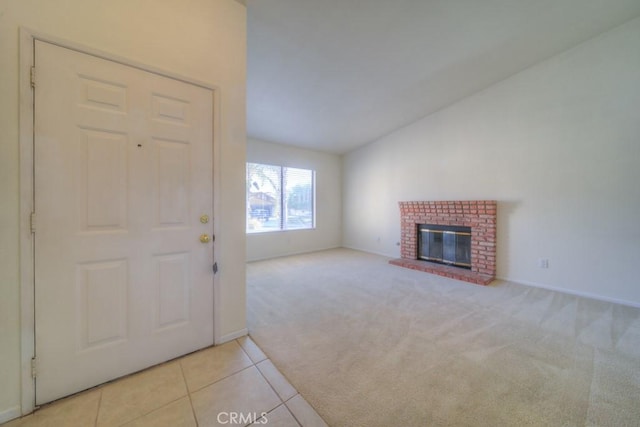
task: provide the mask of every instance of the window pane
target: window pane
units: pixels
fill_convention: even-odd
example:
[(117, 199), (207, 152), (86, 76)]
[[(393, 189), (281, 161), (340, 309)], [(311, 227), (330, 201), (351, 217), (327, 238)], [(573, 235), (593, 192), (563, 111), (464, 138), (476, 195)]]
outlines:
[(286, 230), (315, 228), (315, 172), (310, 170), (252, 163), (247, 163), (246, 177), (247, 223), (246, 222), (247, 232), (258, 232)]
[(251, 163), (247, 163), (247, 231), (251, 232), (277, 230), (281, 229), (281, 198), (282, 190), (281, 186), (282, 182), (281, 175), (282, 168), (278, 166), (267, 165)]
[(285, 213), (283, 225), (283, 229), (301, 229), (314, 227), (314, 173), (310, 170), (291, 168), (283, 168), (283, 178), (285, 190), (284, 199), (285, 205), (284, 209)]

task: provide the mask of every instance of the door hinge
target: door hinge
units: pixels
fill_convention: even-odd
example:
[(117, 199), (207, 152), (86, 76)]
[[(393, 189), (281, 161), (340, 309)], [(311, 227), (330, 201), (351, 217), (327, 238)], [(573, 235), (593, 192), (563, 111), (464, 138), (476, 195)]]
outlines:
[(36, 357), (33, 357), (31, 360), (31, 377), (34, 379), (36, 379), (37, 373), (37, 361)]
[(35, 233), (36, 229), (36, 213), (34, 212), (32, 212), (30, 216), (30, 227), (31, 233)]
[(35, 87), (36, 69), (35, 66), (32, 66), (30, 70), (30, 83), (32, 88), (36, 88)]

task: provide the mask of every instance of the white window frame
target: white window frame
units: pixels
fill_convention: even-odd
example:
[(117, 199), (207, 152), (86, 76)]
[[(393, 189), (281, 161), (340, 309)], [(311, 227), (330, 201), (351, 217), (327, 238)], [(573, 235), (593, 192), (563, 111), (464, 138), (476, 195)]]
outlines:
[[(278, 228), (250, 229), (249, 224), (256, 219), (251, 217), (251, 208), (249, 202), (249, 188), (252, 184), (247, 181), (246, 191), (247, 207), (245, 216), (246, 224), (246, 233), (251, 234), (300, 231), (311, 230), (316, 228), (316, 170), (289, 166), (273, 165), (264, 163), (254, 162), (246, 162), (246, 168), (247, 172), (246, 177), (248, 181), (248, 174), (249, 164), (255, 164), (273, 168), (279, 168), (279, 205), (280, 215)], [(285, 186), (285, 171), (288, 169), (297, 169), (311, 172), (311, 189), (312, 193), (311, 202), (311, 225), (307, 227), (286, 228), (286, 198), (287, 194)]]

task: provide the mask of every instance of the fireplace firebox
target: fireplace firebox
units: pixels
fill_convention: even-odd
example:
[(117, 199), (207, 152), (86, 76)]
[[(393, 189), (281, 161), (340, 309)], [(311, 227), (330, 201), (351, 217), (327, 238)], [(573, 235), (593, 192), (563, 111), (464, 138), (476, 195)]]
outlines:
[(418, 258), (426, 261), (449, 265), (462, 268), (471, 269), (471, 228), (460, 226), (449, 226), (433, 224), (418, 224)]

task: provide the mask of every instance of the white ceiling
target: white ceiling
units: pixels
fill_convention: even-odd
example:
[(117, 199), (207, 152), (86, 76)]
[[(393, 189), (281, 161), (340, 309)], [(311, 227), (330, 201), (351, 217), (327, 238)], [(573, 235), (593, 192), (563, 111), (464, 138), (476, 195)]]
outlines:
[(640, 15), (640, 0), (248, 0), (248, 54), (247, 117), (249, 137), (328, 152), (344, 153), (376, 139), (613, 27)]

